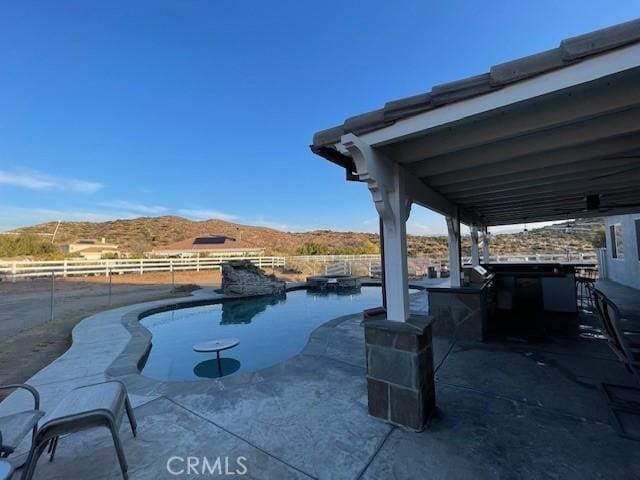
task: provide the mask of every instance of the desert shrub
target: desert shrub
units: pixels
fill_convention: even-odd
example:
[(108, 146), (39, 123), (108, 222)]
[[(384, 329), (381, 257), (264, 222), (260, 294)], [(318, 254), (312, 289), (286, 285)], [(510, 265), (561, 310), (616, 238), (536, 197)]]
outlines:
[(57, 246), (35, 235), (25, 234), (19, 235), (0, 235), (0, 257), (33, 256), (39, 257), (48, 256), (52, 256), (60, 253)]
[(306, 242), (299, 247), (297, 253), (300, 255), (327, 255), (331, 254), (331, 249), (326, 245), (322, 243), (310, 241)]

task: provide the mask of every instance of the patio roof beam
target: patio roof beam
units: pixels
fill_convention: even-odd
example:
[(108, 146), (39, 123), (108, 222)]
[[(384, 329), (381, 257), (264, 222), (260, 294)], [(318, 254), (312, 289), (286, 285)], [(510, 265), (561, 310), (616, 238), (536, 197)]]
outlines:
[[(569, 195), (559, 197), (543, 199), (539, 201), (535, 201), (530, 199), (524, 199), (513, 201), (501, 201), (500, 203), (486, 204), (480, 204), (475, 207), (489, 215), (498, 210), (515, 212), (521, 210), (541, 211), (546, 207), (551, 207), (562, 210), (569, 206), (576, 206), (579, 208), (586, 208), (586, 199), (584, 195), (580, 194), (567, 194)], [(640, 196), (637, 191), (628, 190), (616, 193), (608, 194), (601, 199), (601, 205), (604, 206), (617, 202), (629, 202), (640, 201)]]
[(546, 131), (514, 138), (479, 147), (474, 147), (437, 157), (433, 157), (422, 161), (406, 165), (409, 171), (420, 177), (429, 177), (453, 172), (457, 172), (476, 167), (485, 167), (489, 165), (529, 155), (538, 155), (542, 153), (575, 146), (598, 140), (602, 140), (615, 136), (633, 133), (640, 131), (640, 109), (635, 106), (625, 111), (599, 117), (582, 122)]
[[(483, 212), (493, 225), (497, 225), (498, 220), (510, 218), (514, 220), (510, 223), (535, 222), (546, 221), (549, 216), (566, 219), (580, 217), (609, 215), (612, 210), (625, 208), (629, 203), (638, 204), (637, 200), (625, 199), (619, 199), (618, 201), (607, 204), (607, 208), (602, 208), (595, 210), (586, 210), (584, 204), (568, 203), (546, 205), (540, 208), (525, 208), (521, 207), (509, 209), (496, 210)], [(596, 215), (587, 215), (585, 214), (596, 212)]]
[[(607, 166), (617, 163), (626, 163), (631, 160), (610, 160), (610, 158), (640, 151), (640, 126), (637, 131), (624, 136), (608, 138), (603, 141), (586, 143), (568, 148), (538, 152), (532, 155), (511, 158), (506, 161), (439, 175), (435, 175), (428, 177), (429, 184), (434, 187), (447, 187), (451, 185), (479, 185), (486, 186), (488, 181), (497, 184), (503, 184), (511, 179), (525, 180), (529, 175), (535, 178), (541, 171), (563, 174), (584, 167), (594, 166), (605, 161)], [(556, 170), (547, 170), (551, 168)]]
[(577, 217), (582, 218), (588, 218), (615, 215), (628, 213), (630, 209), (623, 207), (613, 208), (589, 211), (585, 210), (573, 211), (541, 212), (533, 217), (529, 215), (514, 214), (500, 215), (487, 215), (487, 219), (492, 226), (512, 225), (517, 223), (556, 221), (566, 221)]
[[(515, 212), (522, 210), (532, 211), (540, 211), (546, 207), (552, 207), (563, 211), (567, 208), (575, 208), (578, 210), (586, 209), (587, 203), (586, 196), (582, 194), (569, 194), (565, 196), (549, 197), (543, 198), (538, 201), (534, 201), (526, 198), (509, 201), (511, 200), (479, 204), (474, 204), (468, 208), (481, 212), (487, 217), (491, 217), (496, 211)], [(640, 197), (637, 192), (628, 189), (624, 191), (619, 191), (609, 195), (600, 197), (601, 205), (606, 206), (616, 203), (638, 203), (640, 206)]]
[(606, 178), (590, 181), (579, 181), (573, 180), (562, 182), (557, 182), (550, 186), (535, 186), (513, 190), (507, 192), (485, 193), (474, 195), (452, 195), (451, 198), (463, 205), (473, 205), (478, 204), (485, 205), (493, 203), (521, 199), (534, 199), (537, 201), (547, 198), (563, 197), (569, 194), (581, 194), (585, 195), (596, 194), (600, 194), (605, 190), (607, 194), (622, 190), (637, 191), (640, 183), (640, 171), (632, 173), (627, 173), (618, 180), (608, 180)]
[(632, 76), (609, 77), (583, 85), (570, 90), (558, 92), (541, 98), (504, 108), (501, 114), (485, 120), (471, 118), (466, 122), (435, 131), (427, 137), (401, 143), (395, 149), (398, 162), (409, 163), (454, 152), (466, 148), (483, 145), (564, 126), (600, 115), (611, 113), (625, 109), (632, 103), (640, 104), (640, 90), (636, 87), (640, 79), (640, 72)]
[(496, 176), (488, 179), (436, 187), (442, 194), (452, 198), (458, 194), (470, 195), (485, 192), (489, 189), (493, 192), (504, 192), (514, 190), (533, 185), (540, 186), (564, 182), (569, 178), (576, 180), (588, 180), (592, 178), (601, 178), (609, 173), (620, 172), (636, 166), (640, 160), (621, 159), (621, 160), (577, 162), (571, 165), (532, 170), (527, 174), (512, 174)]

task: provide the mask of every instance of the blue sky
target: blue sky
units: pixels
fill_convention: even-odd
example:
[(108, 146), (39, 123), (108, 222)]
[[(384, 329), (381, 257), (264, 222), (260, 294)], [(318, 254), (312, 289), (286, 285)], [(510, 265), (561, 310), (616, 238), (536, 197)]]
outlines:
[[(349, 116), (381, 107), (386, 101), (426, 91), (433, 85), (484, 72), (490, 65), (557, 46), (559, 40), (640, 16), (640, 2), (634, 1), (410, 1), (189, 1), (58, 1), (2, 2), (0, 14), (0, 230), (51, 220), (100, 220), (148, 215), (175, 214), (199, 220), (212, 217), (291, 230), (326, 228), (345, 230), (376, 230), (376, 214), (365, 185), (345, 182), (343, 170), (310, 153), (308, 146), (315, 131), (340, 123)], [(411, 233), (440, 233), (446, 230), (443, 217), (415, 207), (407, 226)]]

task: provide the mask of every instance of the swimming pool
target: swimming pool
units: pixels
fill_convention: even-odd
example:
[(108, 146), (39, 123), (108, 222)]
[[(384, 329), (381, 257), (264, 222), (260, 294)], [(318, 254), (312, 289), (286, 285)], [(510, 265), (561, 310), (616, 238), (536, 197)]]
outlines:
[(165, 381), (194, 380), (219, 377), (214, 353), (198, 353), (193, 351), (193, 344), (219, 338), (234, 337), (240, 340), (239, 346), (221, 353), (223, 376), (251, 372), (272, 366), (297, 354), (304, 348), (312, 331), (320, 325), (336, 317), (359, 312), (381, 305), (381, 287), (362, 287), (359, 292), (347, 294), (327, 293), (316, 293), (305, 290), (292, 291), (281, 297), (258, 297), (228, 300), (218, 304), (173, 310), (150, 315), (140, 322), (152, 332), (152, 346), (141, 369), (143, 375)]

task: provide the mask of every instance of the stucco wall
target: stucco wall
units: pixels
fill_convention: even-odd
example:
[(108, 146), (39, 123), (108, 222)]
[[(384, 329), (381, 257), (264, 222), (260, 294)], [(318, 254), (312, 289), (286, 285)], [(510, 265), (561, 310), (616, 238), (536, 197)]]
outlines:
[[(636, 236), (635, 220), (640, 219), (640, 213), (634, 214), (605, 217), (605, 228), (607, 248), (607, 275), (609, 279), (625, 285), (640, 289), (640, 264), (638, 248), (638, 244)], [(620, 224), (622, 232), (622, 240), (624, 248), (624, 258), (612, 258), (612, 242), (610, 225)]]

